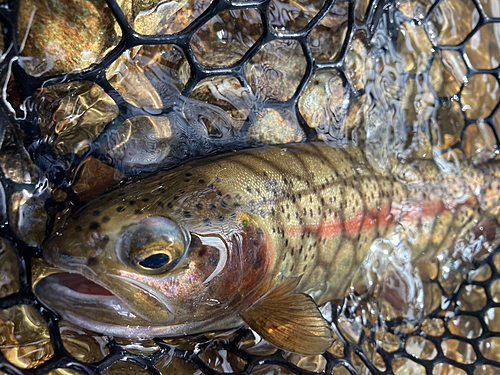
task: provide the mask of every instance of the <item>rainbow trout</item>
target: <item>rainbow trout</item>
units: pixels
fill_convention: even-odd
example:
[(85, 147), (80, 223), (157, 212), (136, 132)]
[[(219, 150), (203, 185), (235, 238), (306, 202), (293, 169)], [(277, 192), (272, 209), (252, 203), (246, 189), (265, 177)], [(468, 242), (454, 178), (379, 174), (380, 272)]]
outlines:
[(207, 158), (127, 184), (86, 205), (44, 244), (43, 256), (59, 270), (36, 283), (35, 292), (42, 301), (65, 318), (85, 328), (111, 335), (137, 338), (177, 336), (238, 327), (246, 324), (270, 342), (283, 349), (304, 354), (318, 354), (332, 345), (332, 332), (316, 306), (342, 297), (351, 284), (375, 240), (385, 238), (396, 231), (409, 245), (412, 260), (431, 257), (489, 217), (498, 214), (500, 171), (497, 162), (476, 168), (462, 165), (460, 173), (443, 173), (433, 161), (420, 160), (395, 165), (388, 172), (373, 170), (362, 151), (355, 149), (334, 149), (322, 142), (253, 149)]

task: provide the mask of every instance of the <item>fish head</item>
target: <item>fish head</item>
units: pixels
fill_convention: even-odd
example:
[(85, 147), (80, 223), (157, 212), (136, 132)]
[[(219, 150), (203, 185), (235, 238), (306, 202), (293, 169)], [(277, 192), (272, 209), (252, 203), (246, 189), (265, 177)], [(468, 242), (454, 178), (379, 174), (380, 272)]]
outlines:
[[(143, 195), (143, 189), (121, 189), (85, 206), (45, 242), (43, 252), (44, 258), (59, 270), (38, 281), (33, 289), (40, 300), (65, 318), (82, 327), (106, 334), (123, 337), (144, 338), (159, 336), (176, 336), (237, 327), (242, 324), (238, 313), (250, 305), (264, 293), (272, 253), (268, 247), (270, 242), (256, 220), (244, 210), (230, 211), (217, 205), (219, 197), (209, 191), (189, 192), (187, 188), (171, 187), (178, 195), (160, 196), (156, 194)], [(207, 210), (200, 209), (202, 204)]]

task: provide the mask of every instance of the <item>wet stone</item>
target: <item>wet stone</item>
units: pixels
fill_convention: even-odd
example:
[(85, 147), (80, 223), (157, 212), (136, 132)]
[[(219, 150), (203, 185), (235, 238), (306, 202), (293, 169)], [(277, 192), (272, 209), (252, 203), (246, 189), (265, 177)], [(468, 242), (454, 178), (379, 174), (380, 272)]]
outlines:
[(466, 81), (466, 66), (458, 52), (449, 50), (438, 50), (431, 65), (430, 74), (430, 79), (433, 87), (439, 96), (444, 97), (450, 97), (458, 94), (461, 87)]
[(403, 0), (399, 1), (397, 6), (400, 11), (406, 16), (418, 20), (422, 20), (426, 15), (432, 6), (432, 2), (430, 2), (423, 0)]
[(482, 282), (486, 281), (490, 279), (492, 275), (492, 271), (490, 266), (487, 263), (476, 270), (472, 271), (470, 275), (471, 280), (478, 282)]
[[(488, 117), (492, 112), (499, 101), (500, 97), (500, 88), (498, 82), (494, 76), (489, 74), (476, 74), (471, 76), (467, 85), (463, 90), (461, 99), (463, 107), (467, 116), (472, 120)], [(481, 98), (481, 100), (477, 100), (477, 98)]]
[(364, 32), (357, 32), (354, 36), (349, 46), (345, 61), (345, 71), (354, 90), (358, 91), (364, 89), (366, 81), (365, 70), (370, 68), (371, 64), (368, 54), (367, 42)]
[(59, 328), (61, 337), (64, 347), (73, 358), (86, 363), (94, 363), (100, 361), (110, 354), (110, 351), (108, 347), (109, 341), (104, 337), (74, 325), (63, 319), (59, 324)]
[(444, 355), (448, 358), (460, 363), (466, 364), (470, 364), (475, 362), (477, 358), (476, 354), (473, 348), (470, 344), (463, 341), (452, 339), (441, 342), (441, 346)]
[(315, 60), (318, 63), (324, 63), (333, 62), (338, 59), (347, 34), (348, 24), (348, 2), (337, 2), (332, 8), (322, 19), (317, 26), (315, 26), (308, 38), (308, 43)]
[(448, 364), (443, 363), (439, 363), (434, 366), (432, 371), (432, 375), (444, 375), (442, 374), (451, 375), (467, 375), (467, 373), (463, 370), (455, 366)]
[(406, 352), (411, 355), (417, 358), (424, 360), (430, 360), (434, 359), (437, 355), (437, 351), (435, 345), (430, 341), (420, 336), (411, 336), (406, 342)]
[(479, 319), (473, 316), (464, 315), (460, 315), (448, 321), (448, 328), (452, 334), (462, 337), (471, 339), (476, 338), (480, 336), (482, 332), (482, 328)]
[(3, 298), (15, 293), (19, 292), (20, 285), (19, 276), (19, 265), (17, 255), (16, 253), (8, 241), (0, 237), (0, 298)]
[(391, 365), (395, 375), (426, 375), (425, 368), (421, 365), (416, 363), (408, 358), (399, 357), (401, 358), (396, 358), (392, 360)]
[(139, 375), (148, 374), (147, 370), (129, 362), (125, 362), (121, 361), (115, 363), (101, 373), (104, 375), (121, 375), (125, 374), (130, 375)]
[(208, 349), (199, 354), (200, 359), (201, 359), (211, 368), (217, 371), (226, 373), (235, 372), (239, 372), (243, 371), (247, 362), (241, 358), (234, 354), (226, 350)]
[(323, 6), (326, 0), (298, 0), (294, 1), (272, 0), (269, 6), (269, 11), (268, 13), (271, 25), (278, 32), (291, 32), (298, 31), (307, 26), (310, 21), (314, 18), (319, 11)]
[(429, 60), (433, 49), (431, 44), (423, 28), (412, 23), (403, 23), (403, 24), (399, 31), (396, 50), (400, 54), (405, 71), (412, 74), (420, 74), (426, 71)]
[(444, 323), (442, 319), (439, 319), (435, 318), (433, 319), (427, 319), (423, 321), (421, 327), (422, 331), (431, 336), (433, 336), (437, 337), (442, 336), (445, 332)]
[[(38, 182), (39, 174), (37, 169), (24, 146), (24, 134), (20, 129), (13, 125), (6, 125), (3, 137), (3, 142), (0, 143), (0, 168), (5, 177), (16, 183), (25, 184), (33, 184)], [(0, 141), (2, 138), (0, 133)]]
[(479, 345), (480, 350), (484, 357), (488, 359), (500, 362), (500, 337), (491, 337), (484, 339)]
[(241, 341), (240, 341), (238, 345), (238, 349), (243, 350), (248, 353), (252, 355), (263, 356), (268, 356), (276, 353), (277, 347), (262, 339), (259, 335), (252, 331), (251, 334), (246, 337)]
[(334, 137), (336, 134), (338, 138), (343, 138), (340, 132), (341, 126), (349, 108), (349, 91), (337, 70), (323, 70), (313, 74), (299, 100), (299, 110), (309, 126), (316, 129), (318, 133), (331, 133)]
[(266, 44), (249, 62), (245, 68), (245, 74), (250, 84), (255, 95), (264, 100), (285, 101), (289, 100), (295, 93), (305, 73), (306, 65), (306, 61), (300, 44), (295, 40), (282, 40), (278, 39)]
[(386, 368), (384, 360), (381, 355), (377, 352), (376, 347), (374, 344), (364, 340), (363, 345), (363, 351), (366, 356), (369, 360), (371, 364), (372, 364), (380, 371), (385, 372)]
[(20, 368), (26, 369), (35, 368), (51, 358), (54, 354), (54, 350), (51, 343), (49, 331), (46, 323), (35, 309), (28, 305), (17, 305), (8, 309), (0, 310), (0, 350), (7, 360), (11, 363)]
[(48, 373), (47, 375), (84, 375), (79, 372), (75, 370), (68, 368), (58, 368), (60, 369), (56, 369)]
[(183, 51), (176, 45), (161, 45), (159, 46), (148, 46), (136, 47), (126, 51), (108, 68), (106, 76), (110, 83), (127, 102), (137, 107), (160, 109), (164, 107), (171, 107), (190, 77), (191, 70)]
[(334, 339), (332, 346), (327, 351), (337, 357), (343, 357), (344, 355), (344, 346), (339, 338), (335, 332), (332, 332)]
[(222, 12), (216, 15), (200, 28), (193, 36), (191, 40), (191, 45), (194, 53), (199, 63), (205, 66), (214, 67), (229, 66), (239, 61), (263, 33), (263, 27), (261, 17), (258, 11), (254, 9), (246, 9), (244, 10), (234, 10)]
[(183, 108), (184, 114), (190, 125), (197, 129), (199, 133), (206, 137), (224, 139), (233, 137), (242, 127), (250, 112), (253, 100), (252, 96), (248, 89), (243, 87), (237, 79), (231, 76), (218, 76), (201, 80), (193, 90), (189, 96)]
[(498, 7), (498, 3), (494, 0), (479, 0), (479, 2), (482, 6), (486, 14), (490, 17), (500, 17), (500, 7)]
[(40, 129), (47, 143), (52, 146), (55, 152), (61, 154), (72, 153), (82, 155), (89, 150), (90, 146), (106, 125), (118, 116), (118, 107), (108, 94), (98, 85), (89, 81), (79, 81), (70, 83), (60, 84), (39, 90), (35, 95), (35, 101), (40, 117)]
[(492, 307), (494, 308), (491, 308), (486, 311), (484, 320), (487, 325), (489, 330), (493, 332), (500, 332), (500, 308), (496, 307)]
[(484, 162), (494, 158), (497, 149), (495, 136), (491, 126), (483, 122), (476, 124), (472, 124), (467, 127), (464, 137), (462, 145), (465, 154), (468, 159), (478, 163)]
[(376, 343), (384, 350), (391, 353), (397, 351), (400, 345), (400, 340), (399, 336), (393, 334), (393, 333), (385, 331), (382, 327), (377, 327), (377, 330), (375, 334)]
[(497, 279), (490, 284), (490, 293), (494, 302), (500, 303), (500, 279)]
[(500, 273), (500, 252), (496, 254), (493, 259), (493, 262), (496, 269), (496, 272)]
[(484, 288), (476, 285), (467, 285), (461, 291), (459, 296), (458, 305), (462, 311), (478, 311), (482, 309), (486, 304), (486, 294)]
[(421, 129), (428, 121), (431, 117), (435, 104), (433, 95), (424, 80), (411, 78), (407, 80), (403, 97), (401, 103), (401, 108), (404, 114), (405, 123), (414, 128), (412, 129)]
[(460, 106), (457, 102), (446, 102), (441, 104), (441, 105), (438, 109), (436, 117), (437, 124), (433, 124), (432, 129), (433, 144), (442, 150), (446, 149), (458, 143), (465, 122), (463, 116)]
[(466, 58), (467, 58), (472, 66), (477, 69), (494, 69), (498, 67), (500, 63), (500, 23), (490, 23), (481, 27), (466, 44), (465, 53)]
[(443, 0), (436, 8), (429, 19), (428, 28), (429, 36), (433, 42), (443, 45), (458, 45), (466, 38), (478, 23), (478, 17), (473, 17), (473, 13), (475, 9), (474, 3), (470, 0)]
[(150, 339), (149, 340), (145, 339), (141, 340), (142, 339), (131, 339), (119, 338), (115, 337), (115, 340), (120, 346), (122, 348), (130, 353), (137, 355), (141, 355), (145, 356), (150, 355), (160, 350), (160, 347), (156, 344), (154, 340)]
[(351, 372), (345, 367), (341, 365), (336, 365), (333, 369), (333, 374), (336, 375), (351, 375)]
[(40, 246), (45, 236), (45, 230), (48, 216), (44, 206), (44, 201), (39, 197), (34, 196), (25, 189), (21, 192), (15, 193), (11, 195), (11, 199), (9, 217), (9, 221), (14, 231), (24, 242), (30, 246)]
[(143, 116), (137, 116), (127, 120), (122, 124), (117, 133), (113, 134), (108, 143), (108, 151), (109, 155), (130, 167), (149, 166), (160, 165), (168, 155), (170, 151), (170, 140), (172, 133), (171, 122), (169, 117)]
[(484, 365), (477, 367), (474, 371), (474, 375), (494, 375), (498, 374), (499, 370), (499, 368), (491, 365)]
[(212, 2), (211, 0), (189, 0), (171, 1), (159, 0), (145, 1), (117, 0), (130, 25), (138, 32), (144, 35), (163, 34), (172, 34), (177, 33), (183, 30), (204, 12)]
[(119, 41), (119, 36), (115, 31), (115, 21), (110, 10), (107, 5), (98, 0), (75, 0), (65, 3), (65, 6), (60, 6), (60, 1), (22, 0), (19, 6), (18, 22), (19, 26), (18, 37), (20, 44), (26, 36), (25, 46), (22, 52), (22, 64), (28, 73), (35, 76), (53, 74), (68, 73), (75, 70), (82, 70), (101, 60)]
[(250, 144), (282, 144), (300, 142), (304, 136), (303, 132), (294, 113), (287, 109), (282, 109), (278, 108), (274, 109), (270, 108), (266, 108), (257, 114), (256, 119), (250, 127), (248, 131), (246, 140)]
[(75, 192), (82, 201), (87, 201), (94, 197), (99, 195), (115, 185), (125, 177), (123, 173), (113, 168), (94, 158), (87, 158), (79, 165), (75, 173), (72, 187)]

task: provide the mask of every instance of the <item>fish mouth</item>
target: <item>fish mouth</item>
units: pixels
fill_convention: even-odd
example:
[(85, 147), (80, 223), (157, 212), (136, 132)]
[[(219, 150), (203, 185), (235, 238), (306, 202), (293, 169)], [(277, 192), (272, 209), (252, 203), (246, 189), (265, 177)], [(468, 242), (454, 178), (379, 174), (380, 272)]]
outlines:
[(107, 335), (137, 339), (159, 337), (173, 337), (210, 331), (241, 327), (243, 323), (237, 314), (225, 317), (214, 317), (207, 320), (177, 324), (162, 324), (154, 323), (142, 317), (124, 300), (105, 287), (93, 281), (78, 273), (61, 272), (51, 274), (38, 281), (34, 287), (36, 295), (44, 304), (57, 313), (63, 318), (85, 329)]

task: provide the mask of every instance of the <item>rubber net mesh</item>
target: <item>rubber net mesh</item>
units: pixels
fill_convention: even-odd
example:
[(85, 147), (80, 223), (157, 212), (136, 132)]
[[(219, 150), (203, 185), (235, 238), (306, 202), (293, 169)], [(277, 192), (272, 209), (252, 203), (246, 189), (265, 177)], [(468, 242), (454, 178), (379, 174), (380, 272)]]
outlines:
[(332, 348), (321, 356), (304, 357), (272, 348), (247, 329), (216, 335), (142, 341), (105, 337), (74, 327), (43, 307), (31, 292), (32, 268), (37, 266), (42, 239), (51, 232), (55, 214), (68, 206), (76, 207), (125, 177), (178, 164), (190, 157), (261, 144), (298, 142), (320, 139), (336, 144), (365, 142), (382, 161), (385, 155), (486, 161), (497, 156), (500, 122), (499, 103), (500, 5), (491, 0), (393, 1), (245, 1), (213, 0), (170, 2), (146, 1), (23, 1), (0, 2), (3, 38), (0, 74), (2, 84), (0, 122), (0, 374), (143, 374), (291, 373), (298, 374), (500, 374), (500, 250), (476, 251), (480, 255), (463, 260), (443, 256), (425, 265), (425, 316), (409, 320), (408, 311), (379, 310), (372, 301), (354, 293), (341, 304), (322, 307), (332, 324), (336, 340)]

